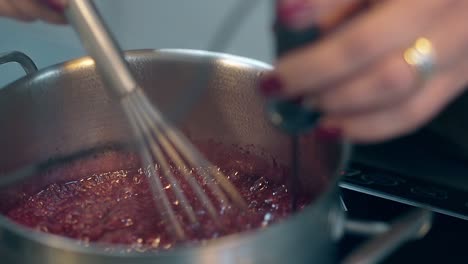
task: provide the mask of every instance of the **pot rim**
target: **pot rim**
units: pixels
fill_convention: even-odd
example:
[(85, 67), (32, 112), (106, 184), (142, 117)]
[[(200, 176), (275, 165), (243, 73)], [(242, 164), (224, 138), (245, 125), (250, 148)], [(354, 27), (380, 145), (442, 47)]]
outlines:
[[(167, 257), (195, 252), (200, 249), (210, 247), (231, 248), (238, 244), (242, 244), (243, 241), (251, 239), (264, 233), (273, 232), (283, 226), (292, 225), (297, 221), (318, 210), (318, 205), (322, 203), (338, 185), (341, 171), (347, 166), (350, 159), (352, 146), (347, 140), (343, 140), (340, 144), (340, 153), (339, 162), (334, 173), (333, 178), (320, 196), (315, 199), (313, 203), (305, 207), (302, 212), (289, 216), (283, 221), (273, 224), (265, 229), (257, 229), (229, 235), (207, 241), (206, 243), (193, 245), (181, 245), (169, 250), (138, 252), (133, 251), (129, 252), (125, 252), (126, 247), (112, 244), (112, 251), (105, 250), (107, 244), (103, 243), (88, 243), (89, 246), (81, 244), (78, 240), (53, 234), (46, 233), (29, 228), (16, 223), (0, 213), (0, 228), (4, 228), (24, 238), (45, 246), (61, 250), (67, 250), (73, 252), (85, 254), (112, 257), (142, 258), (149, 257)], [(271, 70), (273, 66), (255, 59), (224, 53), (192, 49), (178, 49), (167, 48), (163, 49), (137, 49), (124, 51), (125, 56), (134, 56), (136, 57), (151, 54), (158, 55), (168, 55), (175, 58), (180, 57), (189, 57), (220, 60), (229, 64), (241, 64), (244, 66), (250, 66), (258, 69)], [(26, 75), (7, 85), (2, 89), (12, 89), (15, 83), (32, 78), (40, 78), (45, 75), (49, 74), (58, 68), (66, 67), (68, 65), (91, 65), (92, 59), (88, 56), (84, 56), (45, 67), (30, 75)]]

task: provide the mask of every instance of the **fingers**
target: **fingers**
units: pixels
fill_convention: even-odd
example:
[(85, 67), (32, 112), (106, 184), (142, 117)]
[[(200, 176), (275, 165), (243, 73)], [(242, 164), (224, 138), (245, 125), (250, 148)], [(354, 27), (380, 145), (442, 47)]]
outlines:
[(451, 71), (446, 71), (431, 81), (416, 94), (408, 100), (387, 109), (362, 115), (358, 115), (351, 117), (339, 117), (329, 116), (324, 118), (323, 122), (323, 126), (340, 130), (345, 137), (357, 143), (370, 143), (382, 141), (398, 136), (409, 133), (428, 122), (459, 94), (463, 92), (468, 81), (468, 62)]
[[(31, 10), (35, 10), (37, 13), (40, 19), (50, 23), (59, 24), (65, 24), (66, 20), (63, 14), (63, 11), (66, 4), (66, 0), (62, 0), (48, 1), (55, 4), (49, 5), (51, 4), (45, 5), (42, 3), (37, 4), (37, 0), (32, 1), (30, 0), (22, 0), (28, 2), (31, 6)], [(32, 5), (30, 4), (35, 3)]]
[(57, 24), (61, 24), (66, 23), (61, 11), (58, 11), (58, 6), (62, 6), (62, 11), (65, 1), (59, 0), (46, 1), (34, 0), (0, 0), (0, 15), (9, 17), (14, 18), (21, 21), (28, 22), (34, 21), (39, 19), (51, 23)]
[(48, 22), (58, 24), (62, 24), (66, 22), (62, 14), (50, 8), (43, 4), (38, 1), (24, 0), (10, 0), (16, 3), (15, 5), (25, 13), (29, 16), (35, 19), (39, 19)]
[(22, 0), (15, 1), (9, 0), (12, 8), (14, 9), (16, 16), (16, 18), (22, 21), (29, 22), (37, 19), (36, 18), (32, 13), (31, 15), (28, 9), (24, 7), (24, 1)]
[[(407, 64), (404, 60), (402, 55), (405, 50), (398, 50), (374, 65), (371, 65), (351, 79), (342, 82), (318, 95), (313, 101), (314, 107), (318, 108), (325, 112), (333, 114), (351, 114), (359, 112), (378, 110), (391, 106), (401, 100), (418, 90), (418, 72)], [(468, 47), (468, 33), (464, 25), (460, 25), (460, 20), (465, 17), (468, 9), (462, 5), (468, 6), (467, 3), (460, 2), (461, 5), (455, 5), (447, 13), (434, 23), (434, 27), (424, 36), (431, 40), (433, 47), (436, 52), (436, 71), (443, 71), (456, 65), (463, 59), (467, 61), (468, 55), (468, 50), (463, 47)]]
[(439, 23), (436, 23), (427, 35), (431, 42), (434, 38), (433, 44), (437, 54), (437, 69), (443, 69), (459, 63), (468, 58), (468, 32), (466, 23), (460, 23), (461, 20), (466, 20), (468, 12), (468, 1), (458, 1), (443, 18), (444, 20)]
[(283, 84), (280, 94), (289, 98), (311, 92), (315, 92), (338, 82), (361, 70), (384, 56), (389, 52), (409, 46), (414, 40), (414, 36), (420, 33), (438, 17), (440, 13), (444, 12), (453, 0), (435, 0), (431, 1), (419, 0), (408, 1), (404, 0), (394, 0), (384, 2), (352, 21), (346, 26), (346, 30), (341, 30), (325, 38), (316, 44), (289, 53), (277, 63), (276, 74)]
[(340, 22), (345, 17), (354, 12), (361, 7), (361, 5), (367, 2), (366, 0), (277, 0), (277, 16), (282, 24), (294, 30), (303, 30), (313, 25), (318, 26), (325, 30), (334, 26)]
[(11, 17), (19, 16), (19, 14), (17, 14), (17, 10), (13, 7), (9, 1), (4, 0), (2, 1), (0, 0), (0, 16)]
[[(274, 73), (267, 76), (262, 83), (268, 96), (293, 97), (308, 95), (324, 115), (322, 126), (333, 130), (341, 130), (344, 136), (356, 142), (377, 142), (408, 133), (425, 124), (466, 88), (468, 81), (468, 33), (463, 22), (468, 11), (468, 2), (451, 0), (415, 1), (393, 0), (379, 2), (378, 6), (363, 12), (337, 31), (325, 37), (319, 42), (289, 53), (280, 60)], [(426, 83), (421, 83), (420, 74), (414, 67), (408, 65), (403, 58), (404, 51), (419, 37), (425, 37), (431, 41), (435, 51), (435, 67), (431, 79)]]
[(382, 61), (362, 72), (355, 77), (344, 81), (316, 96), (312, 98), (311, 105), (315, 108), (327, 113), (344, 115), (349, 114), (354, 114), (382, 109), (390, 106), (408, 96), (415, 91), (418, 80), (417, 74), (414, 71), (404, 60), (402, 55), (404, 51), (398, 51)]

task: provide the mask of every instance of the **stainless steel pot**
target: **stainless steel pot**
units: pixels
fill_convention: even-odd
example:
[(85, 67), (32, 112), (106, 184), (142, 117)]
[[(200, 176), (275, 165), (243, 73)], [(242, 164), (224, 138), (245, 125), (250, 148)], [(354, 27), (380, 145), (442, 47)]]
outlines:
[[(380, 234), (347, 260), (350, 264), (379, 259), (402, 242), (426, 231), (430, 221), (430, 213), (420, 209), (391, 225), (367, 224), (345, 220), (337, 185), (340, 173), (349, 157), (349, 146), (342, 142), (322, 140), (314, 134), (302, 140), (301, 175), (306, 190), (321, 193), (318, 199), (301, 213), (261, 231), (228, 236), (201, 246), (178, 249), (170, 252), (150, 253), (127, 253), (116, 250), (109, 252), (100, 244), (83, 245), (69, 239), (26, 229), (0, 215), (0, 256), (3, 263), (219, 263), (333, 263), (337, 261), (335, 251), (336, 243), (341, 237), (345, 228), (361, 233)], [(93, 61), (86, 57), (59, 64), (36, 72), (34, 64), (25, 54), (15, 52), (0, 55), (0, 63), (16, 61), (24, 67), (28, 75), (0, 89), (0, 122), (2, 129), (0, 140), (1, 157), (0, 164), (0, 204), (4, 207), (15, 202), (17, 193), (11, 191), (13, 187), (36, 190), (53, 181), (73, 180), (42, 177), (21, 178), (55, 163), (81, 157), (109, 146), (131, 146), (129, 128), (117, 102), (107, 94), (95, 72)], [(210, 52), (187, 50), (140, 50), (126, 52), (126, 57), (140, 84), (155, 103), (167, 113), (176, 113), (179, 108), (181, 98), (186, 97), (188, 87), (196, 80), (199, 67), (210, 67), (210, 77), (206, 88), (189, 113), (180, 118), (172, 117), (195, 140), (210, 139), (243, 146), (254, 145), (259, 155), (268, 155), (285, 164), (289, 162), (289, 139), (271, 126), (263, 117), (263, 99), (255, 93), (255, 84), (261, 72), (270, 69), (270, 65), (244, 58)], [(21, 177), (20, 182), (6, 181), (6, 177)]]

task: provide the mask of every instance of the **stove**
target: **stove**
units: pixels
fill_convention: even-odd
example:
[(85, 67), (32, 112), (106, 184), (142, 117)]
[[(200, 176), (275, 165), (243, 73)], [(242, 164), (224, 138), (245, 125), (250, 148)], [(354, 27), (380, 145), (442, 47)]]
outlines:
[[(406, 244), (385, 260), (384, 263), (447, 263), (447, 259), (460, 263), (468, 263), (468, 255), (464, 246), (464, 234), (468, 234), (468, 177), (468, 162), (462, 158), (442, 150), (448, 145), (445, 140), (426, 130), (422, 130), (412, 135), (382, 144), (369, 146), (356, 146), (353, 155), (353, 159), (347, 170), (343, 172), (343, 177), (340, 183), (343, 193), (343, 200), (350, 217), (361, 219), (389, 221), (401, 215), (405, 212), (415, 207), (427, 208), (435, 212), (433, 226), (428, 234), (422, 239), (413, 241)], [(340, 254), (344, 256), (363, 242), (365, 238), (347, 235), (340, 243)]]
[[(468, 263), (468, 254), (466, 250), (466, 238), (464, 234), (468, 234), (468, 222), (459, 218), (445, 215), (446, 214), (435, 213), (434, 215), (432, 228), (424, 238), (412, 241), (406, 243), (391, 254), (381, 263), (386, 264), (423, 263), (427, 264), (434, 263)], [(350, 190), (343, 189), (343, 198), (348, 210), (347, 215), (352, 218), (386, 221), (389, 221), (413, 208), (409, 205)], [(339, 251), (340, 259), (342, 259), (364, 242), (366, 238), (347, 234), (339, 243)]]
[(380, 145), (368, 146), (357, 146), (354, 152), (352, 161), (348, 170), (344, 172), (343, 179), (339, 186), (343, 188), (356, 191), (410, 205), (428, 208), (436, 212), (463, 219), (468, 221), (468, 162), (454, 156), (439, 151), (440, 139), (431, 134), (423, 132)]

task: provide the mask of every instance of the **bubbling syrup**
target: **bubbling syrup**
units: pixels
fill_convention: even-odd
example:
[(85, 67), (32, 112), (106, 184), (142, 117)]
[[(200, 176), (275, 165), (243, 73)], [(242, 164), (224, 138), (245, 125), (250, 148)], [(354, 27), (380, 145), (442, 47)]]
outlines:
[[(55, 234), (77, 239), (84, 243), (93, 242), (101, 242), (111, 244), (124, 244), (137, 251), (170, 249), (177, 245), (185, 243), (197, 243), (227, 235), (246, 231), (264, 228), (285, 218), (292, 213), (291, 198), (286, 182), (287, 171), (279, 165), (273, 165), (251, 155), (237, 154), (223, 155), (219, 150), (214, 158), (219, 170), (223, 172), (235, 186), (248, 204), (247, 210), (222, 206), (207, 189), (207, 194), (212, 200), (219, 213), (218, 223), (212, 219), (186, 183), (181, 179), (181, 186), (189, 202), (193, 207), (200, 225), (193, 225), (186, 216), (166, 179), (161, 177), (167, 195), (175, 211), (177, 217), (182, 224), (187, 238), (183, 241), (175, 240), (154, 201), (145, 175), (136, 162), (129, 168), (91, 174), (76, 180), (50, 184), (26, 198), (6, 213), (9, 218), (18, 223), (43, 232)], [(312, 195), (304, 195), (299, 198), (299, 208), (303, 207), (313, 199)], [(174, 176), (179, 179), (183, 178), (178, 170), (173, 170)], [(100, 161), (92, 160), (93, 164), (106, 163), (105, 159)], [(73, 173), (65, 168), (59, 173)], [(82, 162), (80, 166), (88, 166), (87, 162)], [(202, 188), (206, 189), (201, 180)], [(104, 159), (112, 156), (100, 157)], [(69, 169), (76, 170), (76, 166)]]

